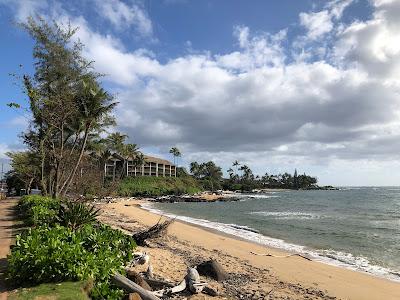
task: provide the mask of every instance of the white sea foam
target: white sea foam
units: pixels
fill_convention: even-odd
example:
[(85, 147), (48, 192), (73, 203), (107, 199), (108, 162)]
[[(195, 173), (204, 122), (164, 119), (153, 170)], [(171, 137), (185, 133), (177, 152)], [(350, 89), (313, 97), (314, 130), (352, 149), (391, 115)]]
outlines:
[(267, 217), (271, 217), (275, 219), (318, 219), (322, 217), (321, 215), (316, 214), (312, 213), (298, 212), (282, 211), (284, 212), (268, 211), (257, 211), (253, 212), (250, 212), (249, 214), (265, 216)]
[(264, 199), (273, 198), (277, 198), (280, 196), (276, 195), (260, 194), (242, 194), (240, 195), (239, 195), (235, 197), (244, 198), (252, 198), (256, 199), (260, 198)]
[(228, 234), (239, 237), (246, 240), (270, 247), (281, 249), (286, 251), (304, 254), (312, 258), (313, 260), (336, 266), (338, 266), (357, 271), (368, 273), (380, 277), (400, 282), (400, 275), (398, 271), (394, 271), (371, 263), (366, 257), (354, 256), (352, 254), (333, 250), (332, 249), (324, 250), (320, 250), (310, 249), (304, 246), (294, 244), (286, 242), (283, 240), (265, 236), (248, 227), (235, 224), (226, 224), (207, 220), (176, 215), (164, 212), (158, 209), (157, 210), (151, 202), (147, 204), (142, 204), (143, 208), (151, 212), (184, 221), (193, 224), (219, 231)]

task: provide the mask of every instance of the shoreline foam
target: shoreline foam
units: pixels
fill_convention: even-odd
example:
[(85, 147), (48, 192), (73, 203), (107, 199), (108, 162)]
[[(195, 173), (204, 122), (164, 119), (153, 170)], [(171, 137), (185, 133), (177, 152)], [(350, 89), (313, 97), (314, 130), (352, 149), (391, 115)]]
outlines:
[(326, 250), (322, 250), (312, 249), (305, 246), (289, 243), (283, 240), (266, 236), (259, 233), (254, 229), (246, 226), (235, 224), (228, 224), (190, 217), (168, 213), (154, 207), (154, 203), (149, 202), (139, 205), (144, 209), (155, 214), (177, 219), (184, 222), (229, 235), (234, 238), (238, 238), (264, 246), (291, 253), (299, 253), (308, 256), (318, 262), (359, 272), (381, 278), (396, 282), (400, 282), (400, 276), (398, 272), (384, 267), (372, 264), (367, 258), (354, 256), (350, 253), (336, 251), (332, 249)]

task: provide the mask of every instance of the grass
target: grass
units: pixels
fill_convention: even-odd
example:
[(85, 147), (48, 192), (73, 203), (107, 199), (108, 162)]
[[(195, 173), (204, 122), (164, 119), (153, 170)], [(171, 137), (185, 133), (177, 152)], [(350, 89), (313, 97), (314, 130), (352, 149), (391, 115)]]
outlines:
[(62, 283), (54, 283), (42, 284), (35, 287), (18, 289), (14, 292), (9, 293), (8, 298), (10, 300), (88, 300), (89, 298), (86, 293), (85, 290), (86, 283), (82, 282), (64, 282)]
[(170, 195), (193, 194), (201, 191), (202, 190), (198, 182), (193, 178), (189, 176), (181, 177), (152, 177), (144, 176), (142, 177), (135, 177), (125, 178), (120, 184), (118, 188), (118, 194), (122, 196), (155, 196)]

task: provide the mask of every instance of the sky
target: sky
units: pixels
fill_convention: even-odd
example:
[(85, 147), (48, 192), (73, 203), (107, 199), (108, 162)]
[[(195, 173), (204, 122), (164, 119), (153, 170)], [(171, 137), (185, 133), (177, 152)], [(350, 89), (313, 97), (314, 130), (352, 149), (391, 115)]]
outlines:
[(212, 1), (166, 0), (88, 0), (84, 1), (28, 0), (0, 0), (0, 35), (2, 39), (0, 50), (0, 161), (7, 165), (6, 152), (25, 149), (18, 135), (28, 126), (29, 116), (21, 110), (13, 110), (5, 105), (10, 102), (26, 103), (20, 84), (10, 73), (33, 74), (32, 39), (15, 24), (35, 15), (79, 28), (75, 37), (85, 44), (83, 55), (94, 62), (95, 70), (107, 75), (102, 79), (104, 87), (114, 95), (119, 104), (114, 112), (118, 125), (109, 131), (121, 131), (129, 134), (129, 141), (138, 144), (143, 152), (171, 159), (168, 150), (176, 145), (183, 154), (178, 164), (186, 166), (192, 161), (213, 161), (226, 171), (235, 160), (248, 165), (258, 174), (299, 171), (316, 176), (320, 183), (339, 186), (400, 185), (400, 0), (286, 0), (274, 1), (216, 0)]

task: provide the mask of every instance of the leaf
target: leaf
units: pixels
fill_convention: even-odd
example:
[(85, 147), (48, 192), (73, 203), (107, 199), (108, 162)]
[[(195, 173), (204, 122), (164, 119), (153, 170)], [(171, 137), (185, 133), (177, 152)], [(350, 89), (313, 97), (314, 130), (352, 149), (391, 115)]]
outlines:
[(13, 102), (9, 102), (11, 103), (7, 103), (6, 105), (11, 108), (17, 108), (17, 109), (21, 108), (21, 105), (17, 103)]

